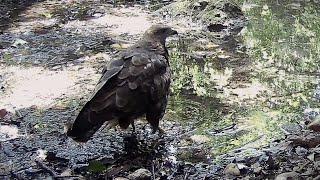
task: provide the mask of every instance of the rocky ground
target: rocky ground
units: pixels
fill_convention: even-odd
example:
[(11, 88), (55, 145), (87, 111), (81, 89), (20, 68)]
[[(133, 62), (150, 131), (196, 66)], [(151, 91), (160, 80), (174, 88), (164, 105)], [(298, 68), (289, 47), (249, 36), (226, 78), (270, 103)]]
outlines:
[[(189, 6), (190, 11), (179, 10), (180, 14), (174, 8), (180, 7), (169, 2), (160, 3), (134, 1), (121, 3), (88, 1), (89, 2), (53, 1), (10, 1), (0, 4), (1, 14), (0, 55), (0, 94), (0, 178), (7, 179), (119, 179), (182, 179), (275, 179), (319, 179), (319, 152), (317, 136), (305, 130), (289, 132), (287, 140), (279, 140), (262, 149), (251, 148), (250, 143), (240, 148), (216, 157), (211, 156), (211, 146), (205, 143), (207, 137), (195, 134), (192, 128), (181, 124), (173, 119), (168, 119), (160, 123), (167, 133), (162, 136), (151, 134), (149, 126), (143, 121), (138, 121), (135, 135), (131, 131), (111, 130), (107, 132), (100, 130), (89, 143), (79, 144), (74, 142), (66, 137), (63, 130), (64, 123), (72, 121), (90, 93), (99, 77), (104, 64), (118, 51), (133, 44), (151, 24), (160, 22), (168, 24), (178, 30), (182, 39), (203, 39), (206, 44), (210, 39), (221, 44), (217, 46), (223, 47), (226, 53), (221, 59), (230, 56), (234, 57), (233, 63), (238, 67), (247, 66), (247, 61), (243, 60), (245, 48), (234, 38), (245, 24), (245, 18), (239, 7), (231, 3), (221, 3), (214, 7), (216, 19), (208, 20), (210, 7), (206, 1), (199, 1)], [(212, 55), (211, 51), (187, 54), (203, 61), (203, 57)], [(213, 134), (226, 133), (236, 130), (234, 126), (216, 130)], [(179, 44), (179, 39), (169, 39), (171, 44)], [(177, 52), (180, 50), (171, 46), (170, 51)], [(240, 67), (239, 74), (243, 73)], [(207, 34), (202, 32), (212, 32)]]

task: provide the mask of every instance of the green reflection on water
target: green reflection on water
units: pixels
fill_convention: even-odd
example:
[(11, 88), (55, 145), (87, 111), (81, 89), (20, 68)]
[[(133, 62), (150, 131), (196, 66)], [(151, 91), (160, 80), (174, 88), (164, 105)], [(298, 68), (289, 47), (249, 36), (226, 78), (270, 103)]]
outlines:
[[(226, 49), (219, 47), (211, 50), (214, 54), (208, 57), (202, 62), (189, 55), (200, 48), (182, 46), (182, 53), (178, 51), (171, 54), (171, 64), (173, 71), (172, 93), (166, 118), (182, 122), (195, 128), (195, 134), (206, 134), (211, 140), (207, 143), (212, 146), (212, 154), (224, 153), (236, 148), (251, 144), (255, 147), (265, 145), (274, 140), (283, 137), (279, 127), (291, 122), (298, 122), (303, 120), (302, 113), (306, 107), (319, 107), (319, 103), (312, 99), (312, 93), (319, 81), (320, 51), (320, 22), (319, 9), (315, 3), (289, 1), (289, 2), (248, 0), (239, 2), (243, 9), (248, 20), (248, 24), (242, 32), (240, 37), (236, 37), (238, 41), (242, 41), (247, 49), (244, 56), (234, 51), (230, 54)], [(233, 123), (237, 123), (237, 129), (225, 134), (209, 133), (230, 125)], [(227, 58), (218, 57), (227, 53)], [(236, 72), (241, 68), (244, 73)], [(192, 44), (189, 39), (185, 44)], [(246, 60), (250, 62), (243, 65)]]

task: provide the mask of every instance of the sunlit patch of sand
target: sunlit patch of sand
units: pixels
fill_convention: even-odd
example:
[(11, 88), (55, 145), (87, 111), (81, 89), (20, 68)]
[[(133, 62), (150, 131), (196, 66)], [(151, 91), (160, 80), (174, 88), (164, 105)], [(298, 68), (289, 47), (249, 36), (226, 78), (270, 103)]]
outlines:
[(97, 24), (110, 26), (113, 28), (110, 28), (110, 32), (114, 34), (123, 34), (134, 35), (141, 34), (147, 29), (151, 26), (152, 23), (148, 20), (148, 14), (142, 11), (141, 9), (136, 8), (124, 9), (119, 9), (116, 14), (107, 14), (101, 17), (96, 19), (92, 19), (91, 21)]
[(19, 136), (20, 136), (18, 132), (18, 127), (13, 125), (1, 125), (0, 123), (0, 142), (3, 141), (16, 138)]
[(1, 107), (9, 110), (13, 108), (25, 108), (34, 105), (41, 107), (49, 106), (51, 103), (55, 102), (55, 98), (59, 97), (64, 94), (68, 93), (71, 87), (75, 85), (78, 80), (71, 72), (67, 71), (48, 71), (43, 68), (39, 67), (26, 68), (16, 67), (8, 67), (4, 70), (8, 73), (11, 74), (9, 79), (6, 79), (7, 83), (10, 86), (7, 92), (7, 96), (1, 97), (0, 106)]

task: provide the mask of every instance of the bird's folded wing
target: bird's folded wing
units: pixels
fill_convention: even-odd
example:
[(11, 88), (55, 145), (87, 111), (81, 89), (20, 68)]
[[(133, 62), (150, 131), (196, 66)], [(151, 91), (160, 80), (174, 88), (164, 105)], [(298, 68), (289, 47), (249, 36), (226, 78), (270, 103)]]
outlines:
[(145, 101), (146, 96), (154, 89), (153, 85), (163, 86), (163, 82), (159, 81), (159, 78), (154, 78), (167, 68), (167, 60), (164, 56), (151, 52), (147, 51), (138, 53), (134, 52), (122, 56), (121, 58), (110, 61), (107, 66), (94, 91), (94, 92), (89, 101), (91, 110), (95, 111), (95, 113), (104, 112), (109, 108), (115, 108), (120, 109), (125, 112), (129, 112), (136, 108), (138, 109), (139, 103), (143, 103), (140, 101)]

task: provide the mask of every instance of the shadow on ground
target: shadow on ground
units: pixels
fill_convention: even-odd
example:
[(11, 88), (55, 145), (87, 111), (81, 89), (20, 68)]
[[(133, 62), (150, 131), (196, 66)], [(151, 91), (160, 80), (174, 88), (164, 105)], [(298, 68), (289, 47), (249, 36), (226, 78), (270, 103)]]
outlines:
[(1, 16), (0, 23), (0, 31), (4, 31), (6, 30), (13, 24), (18, 20), (18, 22), (20, 18), (19, 15), (21, 14), (27, 9), (32, 6), (35, 5), (40, 2), (42, 2), (45, 0), (5, 0), (0, 2), (0, 18)]

